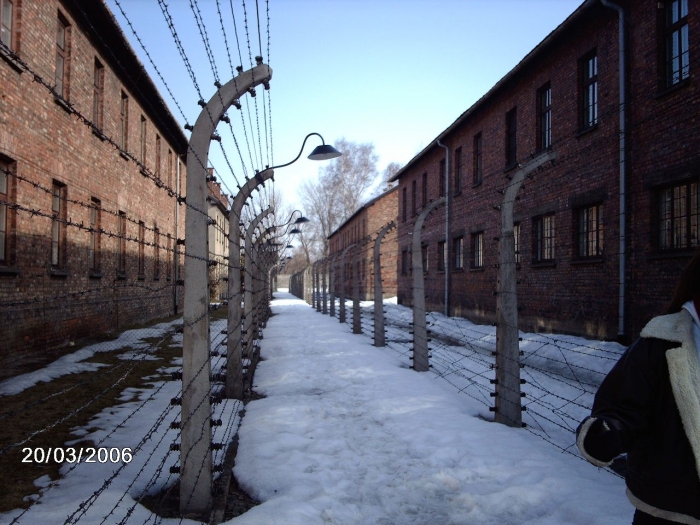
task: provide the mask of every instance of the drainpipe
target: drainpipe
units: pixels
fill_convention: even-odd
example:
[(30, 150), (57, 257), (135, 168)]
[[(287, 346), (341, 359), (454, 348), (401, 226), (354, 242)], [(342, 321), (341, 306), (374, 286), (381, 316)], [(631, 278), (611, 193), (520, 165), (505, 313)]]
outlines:
[(451, 248), (449, 240), (450, 224), (450, 199), (449, 176), (449, 148), (443, 144), (437, 138), (437, 145), (445, 150), (445, 171), (444, 175), (445, 179), (445, 242), (444, 258), (445, 282), (444, 298), (445, 304), (444, 313), (446, 317), (450, 317), (450, 254)]
[[(179, 252), (177, 243), (179, 231), (179, 209), (180, 203), (177, 197), (175, 201), (175, 234), (172, 258), (175, 285), (173, 288), (174, 292), (174, 314), (178, 315), (179, 291), (179, 287), (178, 283), (179, 277)], [(180, 196), (179, 190), (180, 186), (180, 159), (176, 157), (176, 180), (175, 193), (176, 197)]]
[(625, 335), (625, 286), (626, 278), (625, 274), (626, 268), (626, 151), (626, 119), (625, 115), (626, 99), (626, 79), (627, 75), (626, 64), (626, 36), (624, 11), (622, 7), (607, 0), (600, 0), (605, 7), (617, 10), (619, 23), (619, 97), (620, 117), (619, 149), (620, 161), (619, 166), (620, 188), (619, 259), (619, 316), (618, 339), (622, 340)]

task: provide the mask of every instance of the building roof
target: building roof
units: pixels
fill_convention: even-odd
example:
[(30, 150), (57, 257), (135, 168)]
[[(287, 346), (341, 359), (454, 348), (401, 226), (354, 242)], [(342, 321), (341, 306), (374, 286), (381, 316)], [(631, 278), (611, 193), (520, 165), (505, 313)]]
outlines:
[(103, 0), (60, 0), (91, 42), (109, 64), (111, 68), (131, 95), (137, 99), (166, 139), (174, 148), (178, 155), (185, 156), (187, 152), (188, 140), (179, 124), (170, 111), (148, 73), (129, 43), (112, 13)]
[(484, 95), (468, 109), (464, 112), (447, 128), (432, 141), (391, 178), (389, 182), (397, 181), (411, 166), (436, 145), (437, 140), (442, 140), (460, 125), (469, 119), (471, 115), (484, 106), (510, 81), (536, 60), (547, 53), (547, 48), (558, 38), (565, 35), (572, 25), (578, 22), (587, 11), (596, 4), (600, 4), (600, 0), (584, 0), (582, 4), (529, 53), (510, 71), (500, 80)]
[(364, 210), (368, 208), (377, 202), (391, 193), (398, 190), (398, 186), (394, 186), (366, 203), (359, 208), (335, 230), (326, 238), (329, 239), (343, 228), (347, 224), (351, 221)]

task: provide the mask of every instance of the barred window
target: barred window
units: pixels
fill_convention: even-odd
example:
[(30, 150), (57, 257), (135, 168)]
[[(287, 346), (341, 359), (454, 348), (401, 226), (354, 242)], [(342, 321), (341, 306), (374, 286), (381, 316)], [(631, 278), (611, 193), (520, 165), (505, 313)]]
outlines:
[(510, 167), (516, 164), (517, 160), (517, 108), (514, 108), (507, 112), (505, 117), (506, 133), (506, 138), (505, 150), (506, 154), (505, 159), (505, 163), (506, 167)]
[(402, 275), (407, 275), (409, 272), (409, 253), (408, 249), (404, 249), (402, 252), (401, 257), (401, 271)]
[(94, 64), (93, 102), (93, 123), (99, 130), (103, 129), (103, 110), (104, 88), (104, 67), (96, 57)]
[(555, 253), (555, 218), (553, 214), (537, 217), (533, 220), (534, 232), (535, 236), (534, 257), (535, 262), (550, 261), (554, 259)]
[(481, 183), (483, 178), (482, 157), (482, 135), (483, 134), (479, 133), (473, 137), (473, 184), (476, 185)]
[(417, 181), (414, 179), (412, 182), (412, 213), (414, 216), (417, 212)]
[(57, 22), (56, 45), (55, 70), (55, 89), (56, 93), (65, 99), (68, 99), (68, 67), (70, 55), (70, 27), (67, 21), (63, 16), (59, 14)]
[(100, 254), (100, 244), (101, 240), (100, 236), (101, 220), (101, 201), (96, 198), (91, 198), (90, 217), (89, 244), (88, 248), (89, 252), (88, 258), (89, 260), (89, 269), (97, 271), (100, 269)]
[(582, 69), (581, 101), (582, 107), (582, 117), (581, 126), (583, 130), (595, 126), (598, 122), (598, 63), (597, 54), (593, 52), (582, 59), (581, 63)]
[(11, 235), (12, 231), (12, 214), (9, 212), (8, 205), (12, 203), (13, 197), (12, 193), (13, 181), (11, 174), (13, 171), (13, 163), (7, 162), (0, 160), (0, 265), (8, 265), (12, 263)]
[(700, 216), (700, 195), (698, 191), (698, 181), (693, 181), (667, 188), (661, 191), (659, 197), (659, 249), (664, 250), (670, 250), (685, 249), (698, 246), (698, 240)]
[(154, 230), (154, 280), (160, 280), (160, 245), (159, 247), (160, 239), (160, 230), (156, 227)]
[(428, 245), (422, 245), (421, 250), (422, 259), (423, 273), (428, 272)]
[(422, 178), (422, 205), (424, 208), (427, 204), (428, 200), (428, 175), (427, 173), (423, 173)]
[(126, 273), (126, 245), (127, 223), (125, 212), (119, 210), (118, 215), (117, 233), (118, 235), (118, 250), (117, 271), (120, 273)]
[(454, 184), (454, 191), (456, 195), (462, 191), (462, 147), (456, 149), (455, 153)]
[(145, 279), (145, 225), (143, 221), (139, 221), (138, 226), (138, 279)]
[(603, 253), (603, 204), (597, 204), (577, 210), (577, 231), (578, 241), (577, 245), (578, 256), (583, 258), (588, 257), (600, 257)]
[(463, 269), (463, 237), (462, 236), (453, 239), (453, 253), (452, 251), (453, 259), (453, 268), (458, 269)]
[(520, 240), (521, 238), (521, 230), (520, 223), (514, 223), (514, 234), (515, 256), (515, 260), (516, 264), (520, 264), (521, 260), (520, 250), (521, 244)]
[(126, 151), (128, 148), (128, 111), (129, 99), (127, 95), (122, 91), (121, 95), (120, 110), (120, 142), (119, 146)]
[(15, 44), (14, 40), (15, 36), (15, 30), (14, 32), (16, 14), (15, 13), (15, 0), (0, 0), (0, 41), (6, 46), (11, 49), (15, 49)]
[(52, 187), (52, 219), (51, 242), (51, 266), (54, 268), (63, 268), (66, 256), (65, 252), (66, 246), (66, 234), (65, 230), (66, 224), (66, 185), (54, 180)]
[(471, 241), (472, 255), (471, 260), (471, 268), (482, 268), (484, 264), (484, 232), (479, 232), (471, 235)]
[(439, 169), (438, 173), (439, 183), (439, 197), (445, 196), (446, 188), (445, 189), (446, 177), (446, 162), (443, 158), (439, 163)]
[(447, 245), (445, 241), (437, 242), (437, 271), (445, 271), (446, 251)]
[(548, 83), (537, 91), (538, 123), (537, 148), (539, 152), (552, 146), (552, 97), (551, 84)]
[(688, 0), (674, 0), (665, 2), (665, 34), (664, 43), (666, 88), (674, 85), (689, 77), (689, 51)]

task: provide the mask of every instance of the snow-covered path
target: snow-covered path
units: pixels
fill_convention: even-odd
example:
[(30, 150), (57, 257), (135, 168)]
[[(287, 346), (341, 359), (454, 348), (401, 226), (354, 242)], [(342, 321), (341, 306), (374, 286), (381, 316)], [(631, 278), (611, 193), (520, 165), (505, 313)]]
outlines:
[(485, 421), (477, 415), (484, 410), (431, 373), (416, 373), (402, 365), (394, 352), (372, 346), (369, 336), (351, 334), (346, 325), (319, 313), (287, 293), (278, 293), (272, 307), (274, 315), (269, 321), (261, 345), (263, 359), (256, 373), (256, 391), (268, 397), (248, 404), (240, 433), (240, 443), (234, 472), (240, 484), (264, 503), (229, 523), (242, 524), (441, 524), (630, 524), (633, 509), (625, 497), (623, 481), (549, 445), (530, 433)]

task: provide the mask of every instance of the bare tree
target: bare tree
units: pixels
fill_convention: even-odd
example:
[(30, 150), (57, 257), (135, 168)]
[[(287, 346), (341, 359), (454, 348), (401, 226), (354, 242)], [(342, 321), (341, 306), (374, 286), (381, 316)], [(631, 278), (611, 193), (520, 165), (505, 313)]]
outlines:
[(306, 252), (310, 255), (316, 251), (320, 257), (328, 255), (328, 236), (355, 212), (364, 201), (367, 192), (374, 184), (378, 175), (376, 166), (377, 158), (373, 143), (357, 143), (341, 139), (336, 142), (335, 147), (344, 154), (319, 170), (319, 175), (316, 180), (304, 182), (301, 187), (301, 199), (307, 213), (312, 222), (309, 224), (308, 235), (311, 246)]
[(387, 165), (382, 174), (381, 182), (377, 187), (373, 194), (373, 197), (379, 196), (381, 194), (389, 190), (397, 185), (398, 181), (389, 182), (391, 178), (403, 168), (403, 165), (397, 162), (392, 162)]

